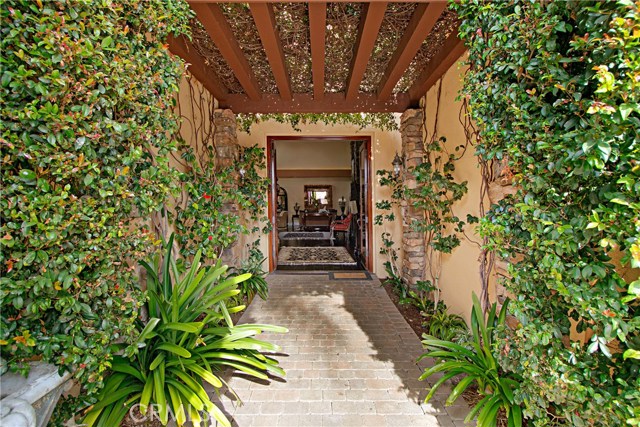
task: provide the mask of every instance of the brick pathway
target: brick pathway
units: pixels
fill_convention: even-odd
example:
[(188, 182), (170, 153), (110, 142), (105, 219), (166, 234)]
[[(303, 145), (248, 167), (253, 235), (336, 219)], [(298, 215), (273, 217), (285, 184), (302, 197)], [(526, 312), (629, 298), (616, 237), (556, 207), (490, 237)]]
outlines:
[[(242, 427), (277, 426), (462, 426), (468, 409), (462, 398), (455, 406), (445, 407), (443, 403), (450, 388), (442, 389), (428, 405), (423, 403), (427, 384), (417, 380), (423, 370), (414, 362), (423, 350), (419, 340), (392, 303), (375, 277), (370, 280), (331, 280), (328, 273), (283, 273), (269, 275), (270, 294), (267, 302), (256, 298), (241, 319), (241, 323), (268, 323), (288, 327), (289, 334), (266, 334), (261, 337), (281, 345), (282, 351), (277, 357), (287, 373), (286, 379), (269, 383), (238, 377), (232, 378), (229, 383), (243, 404), (239, 404), (229, 391), (221, 397), (221, 405), (234, 424)], [(430, 362), (421, 362), (422, 368)]]

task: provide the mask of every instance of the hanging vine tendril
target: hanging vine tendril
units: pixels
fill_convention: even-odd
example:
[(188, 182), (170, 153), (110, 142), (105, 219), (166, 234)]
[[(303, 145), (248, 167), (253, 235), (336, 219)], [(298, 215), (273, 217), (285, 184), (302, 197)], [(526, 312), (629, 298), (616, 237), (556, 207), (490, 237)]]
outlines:
[[(214, 99), (201, 85), (196, 85), (192, 78), (187, 78), (188, 94), (186, 101), (178, 99), (177, 108), (182, 120), (181, 130), (174, 136), (179, 143), (181, 157), (172, 157), (182, 170), (180, 179), (181, 193), (176, 200), (174, 221), (181, 252), (185, 256), (192, 256), (200, 248), (210, 260), (219, 257), (223, 250), (233, 245), (240, 235), (268, 231), (269, 227), (265, 212), (268, 181), (258, 173), (266, 167), (264, 151), (256, 146), (252, 147), (225, 144), (219, 147), (216, 143), (216, 135), (221, 130), (216, 127), (215, 118), (217, 114)], [(238, 174), (242, 168), (244, 176)]]
[[(488, 309), (490, 303), (489, 298), (489, 291), (490, 279), (495, 263), (495, 253), (487, 248), (488, 244), (488, 237), (482, 237), (482, 243), (477, 245), (480, 247), (479, 264), (479, 272), (481, 283), (481, 295), (480, 299), (484, 312)], [(481, 156), (475, 155), (480, 169), (481, 179), (479, 210), (479, 217), (482, 218), (486, 215), (485, 201), (489, 199), (489, 185), (494, 179), (494, 172), (493, 161), (488, 161)], [(474, 124), (470, 116), (468, 106), (468, 99), (463, 97), (461, 106), (459, 112), (458, 118), (464, 132), (467, 146), (475, 146), (479, 136)]]
[[(453, 207), (467, 192), (467, 182), (456, 182), (453, 174), (455, 170), (455, 162), (459, 161), (466, 152), (469, 142), (455, 146), (455, 153), (450, 153), (445, 145), (446, 139), (439, 135), (439, 117), (442, 89), (441, 80), (437, 92), (435, 117), (433, 131), (429, 133), (427, 121), (426, 101), (422, 108), (420, 129), (422, 133), (422, 158), (418, 165), (406, 168), (403, 180), (396, 176), (392, 171), (383, 170), (377, 171), (382, 186), (390, 186), (392, 190), (391, 202), (384, 200), (377, 203), (377, 209), (389, 212), (393, 206), (406, 206), (415, 210), (412, 216), (404, 215), (412, 231), (421, 234), (424, 244), (425, 262), (421, 277), (416, 286), (418, 291), (417, 298), (424, 298), (424, 294), (431, 294), (434, 301), (434, 310), (438, 310), (440, 295), (439, 283), (442, 270), (442, 254), (452, 252), (461, 242), (459, 235), (464, 235), (465, 224), (478, 222), (476, 218), (468, 214), (465, 222), (455, 215)], [(394, 255), (393, 244), (388, 233), (384, 233), (385, 254)], [(382, 224), (384, 220), (394, 221), (393, 212), (376, 216), (376, 224)], [(391, 255), (388, 265), (393, 268), (395, 260)], [(398, 269), (388, 268), (393, 273)]]

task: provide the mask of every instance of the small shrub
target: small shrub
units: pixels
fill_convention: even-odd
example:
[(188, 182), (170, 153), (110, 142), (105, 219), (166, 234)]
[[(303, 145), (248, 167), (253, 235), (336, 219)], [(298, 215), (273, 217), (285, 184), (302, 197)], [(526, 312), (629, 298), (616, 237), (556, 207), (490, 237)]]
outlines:
[(232, 274), (241, 275), (250, 274), (250, 277), (239, 283), (240, 295), (246, 296), (250, 303), (256, 294), (265, 301), (268, 296), (268, 284), (265, 278), (268, 273), (262, 270), (262, 265), (266, 259), (258, 247), (259, 240), (254, 242), (249, 251), (249, 256), (247, 260), (242, 262), (240, 267), (232, 269)]
[(458, 399), (465, 390), (474, 383), (483, 397), (467, 415), (464, 422), (471, 422), (477, 415), (477, 426), (482, 427), (495, 427), (500, 408), (506, 411), (509, 426), (520, 427), (522, 423), (522, 411), (514, 396), (514, 391), (518, 386), (518, 377), (513, 374), (505, 374), (499, 367), (494, 354), (495, 349), (493, 336), (495, 328), (505, 322), (508, 299), (498, 315), (495, 302), (491, 307), (485, 320), (478, 298), (473, 293), (473, 307), (471, 319), (471, 331), (473, 335), (468, 347), (447, 340), (437, 339), (425, 334), (423, 344), (429, 351), (421, 356), (419, 360), (429, 357), (440, 361), (421, 375), (420, 380), (424, 380), (439, 372), (445, 373), (434, 383), (424, 401), (429, 401), (440, 386), (446, 381), (458, 375), (465, 375), (454, 388), (446, 400), (448, 406)]
[(188, 417), (195, 425), (199, 425), (203, 411), (225, 426), (230, 426), (228, 419), (210, 399), (203, 386), (203, 381), (216, 388), (222, 387), (223, 382), (216, 374), (225, 366), (263, 380), (268, 379), (267, 373), (285, 375), (275, 359), (262, 355), (261, 351), (278, 351), (278, 346), (252, 338), (263, 331), (286, 332), (285, 328), (268, 325), (249, 324), (234, 326), (228, 314), (244, 307), (227, 307), (225, 302), (240, 292), (236, 286), (248, 278), (248, 274), (221, 279), (227, 266), (200, 267), (200, 250), (196, 254), (189, 270), (181, 275), (171, 253), (173, 235), (169, 240), (163, 263), (158, 256), (152, 264), (143, 263), (148, 273), (147, 289), (148, 299), (144, 306), (150, 318), (145, 321), (139, 320), (136, 341), (126, 348), (123, 355), (114, 357), (112, 371), (95, 404), (88, 408), (82, 422), (89, 426), (117, 426), (133, 406), (138, 403), (141, 413), (145, 415), (150, 404), (158, 405), (161, 424), (167, 425), (170, 410), (179, 426), (183, 425)]
[(465, 321), (462, 317), (456, 314), (449, 313), (443, 303), (441, 303), (441, 308), (429, 317), (428, 320), (424, 324), (427, 330), (428, 335), (441, 340), (459, 343), (463, 343), (467, 341), (469, 337), (469, 331)]

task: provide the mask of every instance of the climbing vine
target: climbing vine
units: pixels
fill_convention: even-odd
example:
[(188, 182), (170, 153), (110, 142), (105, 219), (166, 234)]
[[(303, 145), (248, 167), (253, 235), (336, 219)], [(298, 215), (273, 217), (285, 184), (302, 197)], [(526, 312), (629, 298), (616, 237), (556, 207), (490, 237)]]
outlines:
[[(188, 105), (178, 105), (186, 125), (190, 127), (191, 141), (181, 140), (180, 150), (182, 154), (180, 160), (183, 171), (180, 175), (182, 194), (176, 204), (174, 221), (181, 253), (187, 257), (193, 256), (198, 250), (202, 250), (208, 260), (214, 260), (220, 257), (225, 249), (236, 243), (238, 235), (269, 232), (269, 223), (266, 215), (268, 179), (258, 173), (266, 168), (265, 151), (257, 146), (243, 147), (229, 141), (223, 141), (224, 145), (216, 143), (216, 120), (230, 120), (222, 116), (216, 117), (213, 99), (201, 86), (197, 86), (188, 78)], [(186, 122), (187, 116), (193, 118), (193, 122)]]
[(239, 127), (243, 132), (250, 133), (251, 125), (271, 120), (291, 125), (294, 130), (301, 131), (300, 125), (306, 125), (320, 123), (327, 125), (353, 125), (358, 126), (360, 130), (369, 127), (373, 127), (385, 131), (393, 131), (398, 129), (395, 117), (392, 113), (285, 113), (279, 114), (273, 113), (271, 114), (238, 114), (237, 118)]
[[(467, 193), (467, 182), (456, 182), (454, 176), (455, 164), (466, 152), (467, 143), (455, 146), (454, 153), (449, 153), (446, 148), (446, 138), (438, 135), (438, 111), (434, 112), (436, 118), (432, 134), (427, 131), (426, 112), (423, 108), (421, 130), (423, 134), (422, 155), (415, 165), (406, 167), (402, 177), (395, 175), (393, 171), (385, 170), (377, 171), (381, 185), (392, 188), (391, 200), (383, 200), (376, 203), (376, 208), (387, 213), (375, 216), (375, 224), (380, 225), (385, 221), (395, 221), (395, 216), (391, 210), (395, 206), (402, 206), (405, 210), (410, 209), (418, 214), (403, 217), (411, 219), (411, 231), (424, 238), (425, 258), (425, 266), (419, 286), (421, 292), (432, 292), (436, 310), (440, 296), (439, 282), (441, 273), (441, 254), (450, 253), (461, 244), (460, 237), (464, 232), (464, 224), (477, 222), (477, 218), (468, 214), (466, 221), (455, 215), (451, 207)], [(381, 253), (389, 257), (387, 268), (392, 268), (397, 258), (390, 235), (386, 234), (383, 238), (384, 243)], [(439, 109), (441, 92), (441, 84), (437, 93), (437, 109)]]
[(175, 175), (168, 164), (168, 154), (176, 148), (169, 134), (178, 126), (172, 107), (183, 68), (180, 60), (170, 55), (164, 43), (169, 32), (185, 33), (191, 13), (186, 3), (162, 1), (81, 2), (6, 0), (1, 9), (0, 49), (3, 55), (0, 64), (0, 143), (2, 167), (2, 195), (0, 202), (0, 302), (2, 309), (0, 328), (0, 352), (11, 369), (26, 371), (26, 360), (36, 357), (73, 371), (90, 393), (101, 387), (103, 374), (110, 364), (114, 341), (129, 340), (141, 301), (133, 263), (155, 249), (153, 236), (144, 230), (143, 221), (163, 205), (174, 186)]
[(640, 264), (640, 3), (627, 0), (613, 2), (483, 2), (464, 0), (456, 6), (462, 21), (461, 34), (469, 47), (469, 70), (465, 79), (464, 94), (469, 97), (471, 114), (478, 127), (477, 154), (485, 161), (498, 160), (507, 164), (520, 191), (490, 208), (480, 224), (486, 247), (510, 263), (506, 287), (516, 298), (510, 308), (521, 324), (515, 329), (504, 327), (498, 331), (497, 350), (502, 368), (520, 375), (524, 378), (514, 398), (525, 405), (525, 415), (536, 425), (611, 426), (640, 425), (640, 387), (638, 382), (640, 335), (638, 268)]

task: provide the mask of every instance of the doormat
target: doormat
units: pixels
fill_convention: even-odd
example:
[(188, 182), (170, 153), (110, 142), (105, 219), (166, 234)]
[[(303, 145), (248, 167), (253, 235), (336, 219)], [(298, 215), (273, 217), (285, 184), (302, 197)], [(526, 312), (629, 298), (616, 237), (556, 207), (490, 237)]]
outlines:
[(278, 266), (300, 267), (313, 266), (325, 267), (330, 266), (342, 266), (352, 268), (357, 266), (356, 262), (344, 247), (302, 247), (290, 246), (281, 248), (278, 257)]
[(285, 240), (297, 240), (301, 239), (310, 240), (320, 240), (329, 239), (331, 233), (327, 232), (284, 232), (280, 234), (280, 239)]
[(368, 272), (364, 271), (357, 272), (329, 272), (329, 280), (373, 280), (371, 276)]

